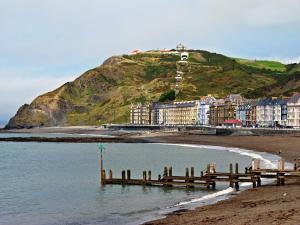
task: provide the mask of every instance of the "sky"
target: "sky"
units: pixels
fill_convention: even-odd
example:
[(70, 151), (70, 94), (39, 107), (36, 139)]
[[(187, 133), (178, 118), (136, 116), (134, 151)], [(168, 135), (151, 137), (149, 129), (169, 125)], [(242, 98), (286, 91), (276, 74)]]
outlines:
[(34, 98), (43, 93), (54, 89), (66, 82), (73, 80), (85, 71), (100, 65), (109, 56), (127, 53), (133, 49), (147, 50), (152, 49), (173, 48), (180, 42), (193, 49), (201, 49), (220, 53), (230, 56), (254, 59), (274, 59), (287, 63), (300, 61), (300, 0), (184, 0), (51, 0), (0, 0), (0, 120), (5, 121), (15, 114), (17, 110), (22, 104), (31, 102)]

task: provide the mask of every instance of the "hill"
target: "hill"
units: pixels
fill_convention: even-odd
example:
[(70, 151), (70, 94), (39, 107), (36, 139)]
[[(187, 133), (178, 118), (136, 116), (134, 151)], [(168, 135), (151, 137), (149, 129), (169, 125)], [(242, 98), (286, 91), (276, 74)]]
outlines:
[[(42, 126), (89, 125), (97, 125), (105, 123), (126, 123), (129, 119), (129, 108), (131, 103), (151, 101), (156, 101), (164, 94), (170, 91), (171, 87), (175, 82), (174, 77), (178, 66), (179, 55), (163, 54), (158, 51), (147, 51), (147, 52), (131, 55), (114, 56), (108, 59), (100, 66), (86, 72), (72, 82), (67, 83), (55, 90), (37, 97), (32, 103), (21, 106), (17, 113), (9, 122), (6, 129)], [(220, 54), (199, 50), (189, 50), (189, 63), (185, 70), (179, 94), (176, 96), (176, 100), (187, 100), (196, 99), (204, 95), (211, 94), (217, 97), (223, 97), (231, 93), (239, 93), (248, 98), (254, 98), (268, 96), (290, 95), (295, 91), (300, 91), (300, 64), (284, 65), (280, 63), (252, 62), (248, 60), (233, 59)]]

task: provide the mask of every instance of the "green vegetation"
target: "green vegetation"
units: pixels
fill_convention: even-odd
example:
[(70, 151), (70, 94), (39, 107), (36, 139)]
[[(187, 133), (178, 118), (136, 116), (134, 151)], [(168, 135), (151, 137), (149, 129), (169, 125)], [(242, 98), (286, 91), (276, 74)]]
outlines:
[(175, 90), (171, 89), (173, 90), (168, 90), (168, 91), (162, 94), (161, 95), (158, 101), (160, 102), (173, 101), (175, 100)]
[(274, 61), (260, 60), (254, 60), (240, 59), (236, 59), (237, 62), (241, 64), (245, 65), (259, 69), (262, 69), (274, 71), (285, 72), (286, 70), (286, 69), (285, 65), (279, 62)]
[[(11, 121), (8, 127), (19, 127), (67, 125), (97, 125), (105, 123), (128, 123), (130, 103), (158, 101), (164, 102), (175, 100), (175, 90), (170, 89), (174, 86), (176, 70), (181, 67), (175, 62), (179, 59), (179, 55), (165, 55), (155, 51), (145, 53), (112, 57), (105, 61), (102, 66), (87, 71), (73, 82), (68, 83), (53, 91), (40, 96), (29, 105), (22, 107)], [(269, 61), (255, 61), (230, 58), (220, 54), (199, 50), (189, 50), (189, 65), (185, 68), (182, 82), (176, 100), (185, 100), (198, 99), (204, 95), (211, 94), (216, 97), (222, 98), (231, 93), (239, 93), (248, 98), (254, 98), (268, 96), (290, 95), (295, 91), (300, 91), (300, 64), (283, 65), (282, 63)]]

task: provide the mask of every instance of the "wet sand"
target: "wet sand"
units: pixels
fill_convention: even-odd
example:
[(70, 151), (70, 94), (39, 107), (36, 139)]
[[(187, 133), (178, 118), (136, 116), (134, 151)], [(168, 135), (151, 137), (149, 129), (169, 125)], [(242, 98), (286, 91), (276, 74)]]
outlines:
[[(208, 206), (200, 207), (196, 209), (185, 212), (175, 212), (169, 215), (164, 219), (145, 223), (149, 225), (176, 224), (185, 224), (189, 225), (196, 224), (223, 224), (233, 225), (259, 224), (263, 225), (268, 224), (300, 224), (300, 182), (291, 180), (288, 185), (282, 186), (271, 185), (244, 191), (232, 198)], [(173, 136), (151, 138), (159, 142), (174, 143), (199, 144), (212, 145), (243, 148), (278, 154), (288, 161), (292, 163), (295, 158), (300, 156), (300, 136), (214, 136), (192, 135), (175, 135)]]

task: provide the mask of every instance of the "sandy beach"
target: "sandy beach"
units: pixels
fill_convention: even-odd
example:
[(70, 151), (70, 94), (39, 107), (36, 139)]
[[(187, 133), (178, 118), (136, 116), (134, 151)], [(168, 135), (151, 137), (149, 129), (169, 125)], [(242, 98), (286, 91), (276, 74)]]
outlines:
[[(297, 181), (291, 181), (288, 185), (282, 186), (271, 185), (244, 191), (232, 198), (219, 202), (215, 204), (197, 208), (197, 209), (184, 212), (175, 212), (169, 215), (164, 219), (145, 223), (149, 225), (172, 224), (225, 224), (235, 224), (239, 225), (254, 224), (259, 224), (263, 225), (268, 224), (300, 224), (300, 191), (299, 193), (300, 183)], [(221, 146), (236, 147), (278, 154), (288, 161), (292, 162), (296, 157), (300, 156), (300, 137), (296, 136), (214, 136), (192, 135), (175, 135), (162, 137), (152, 138), (159, 142), (213, 145)]]

